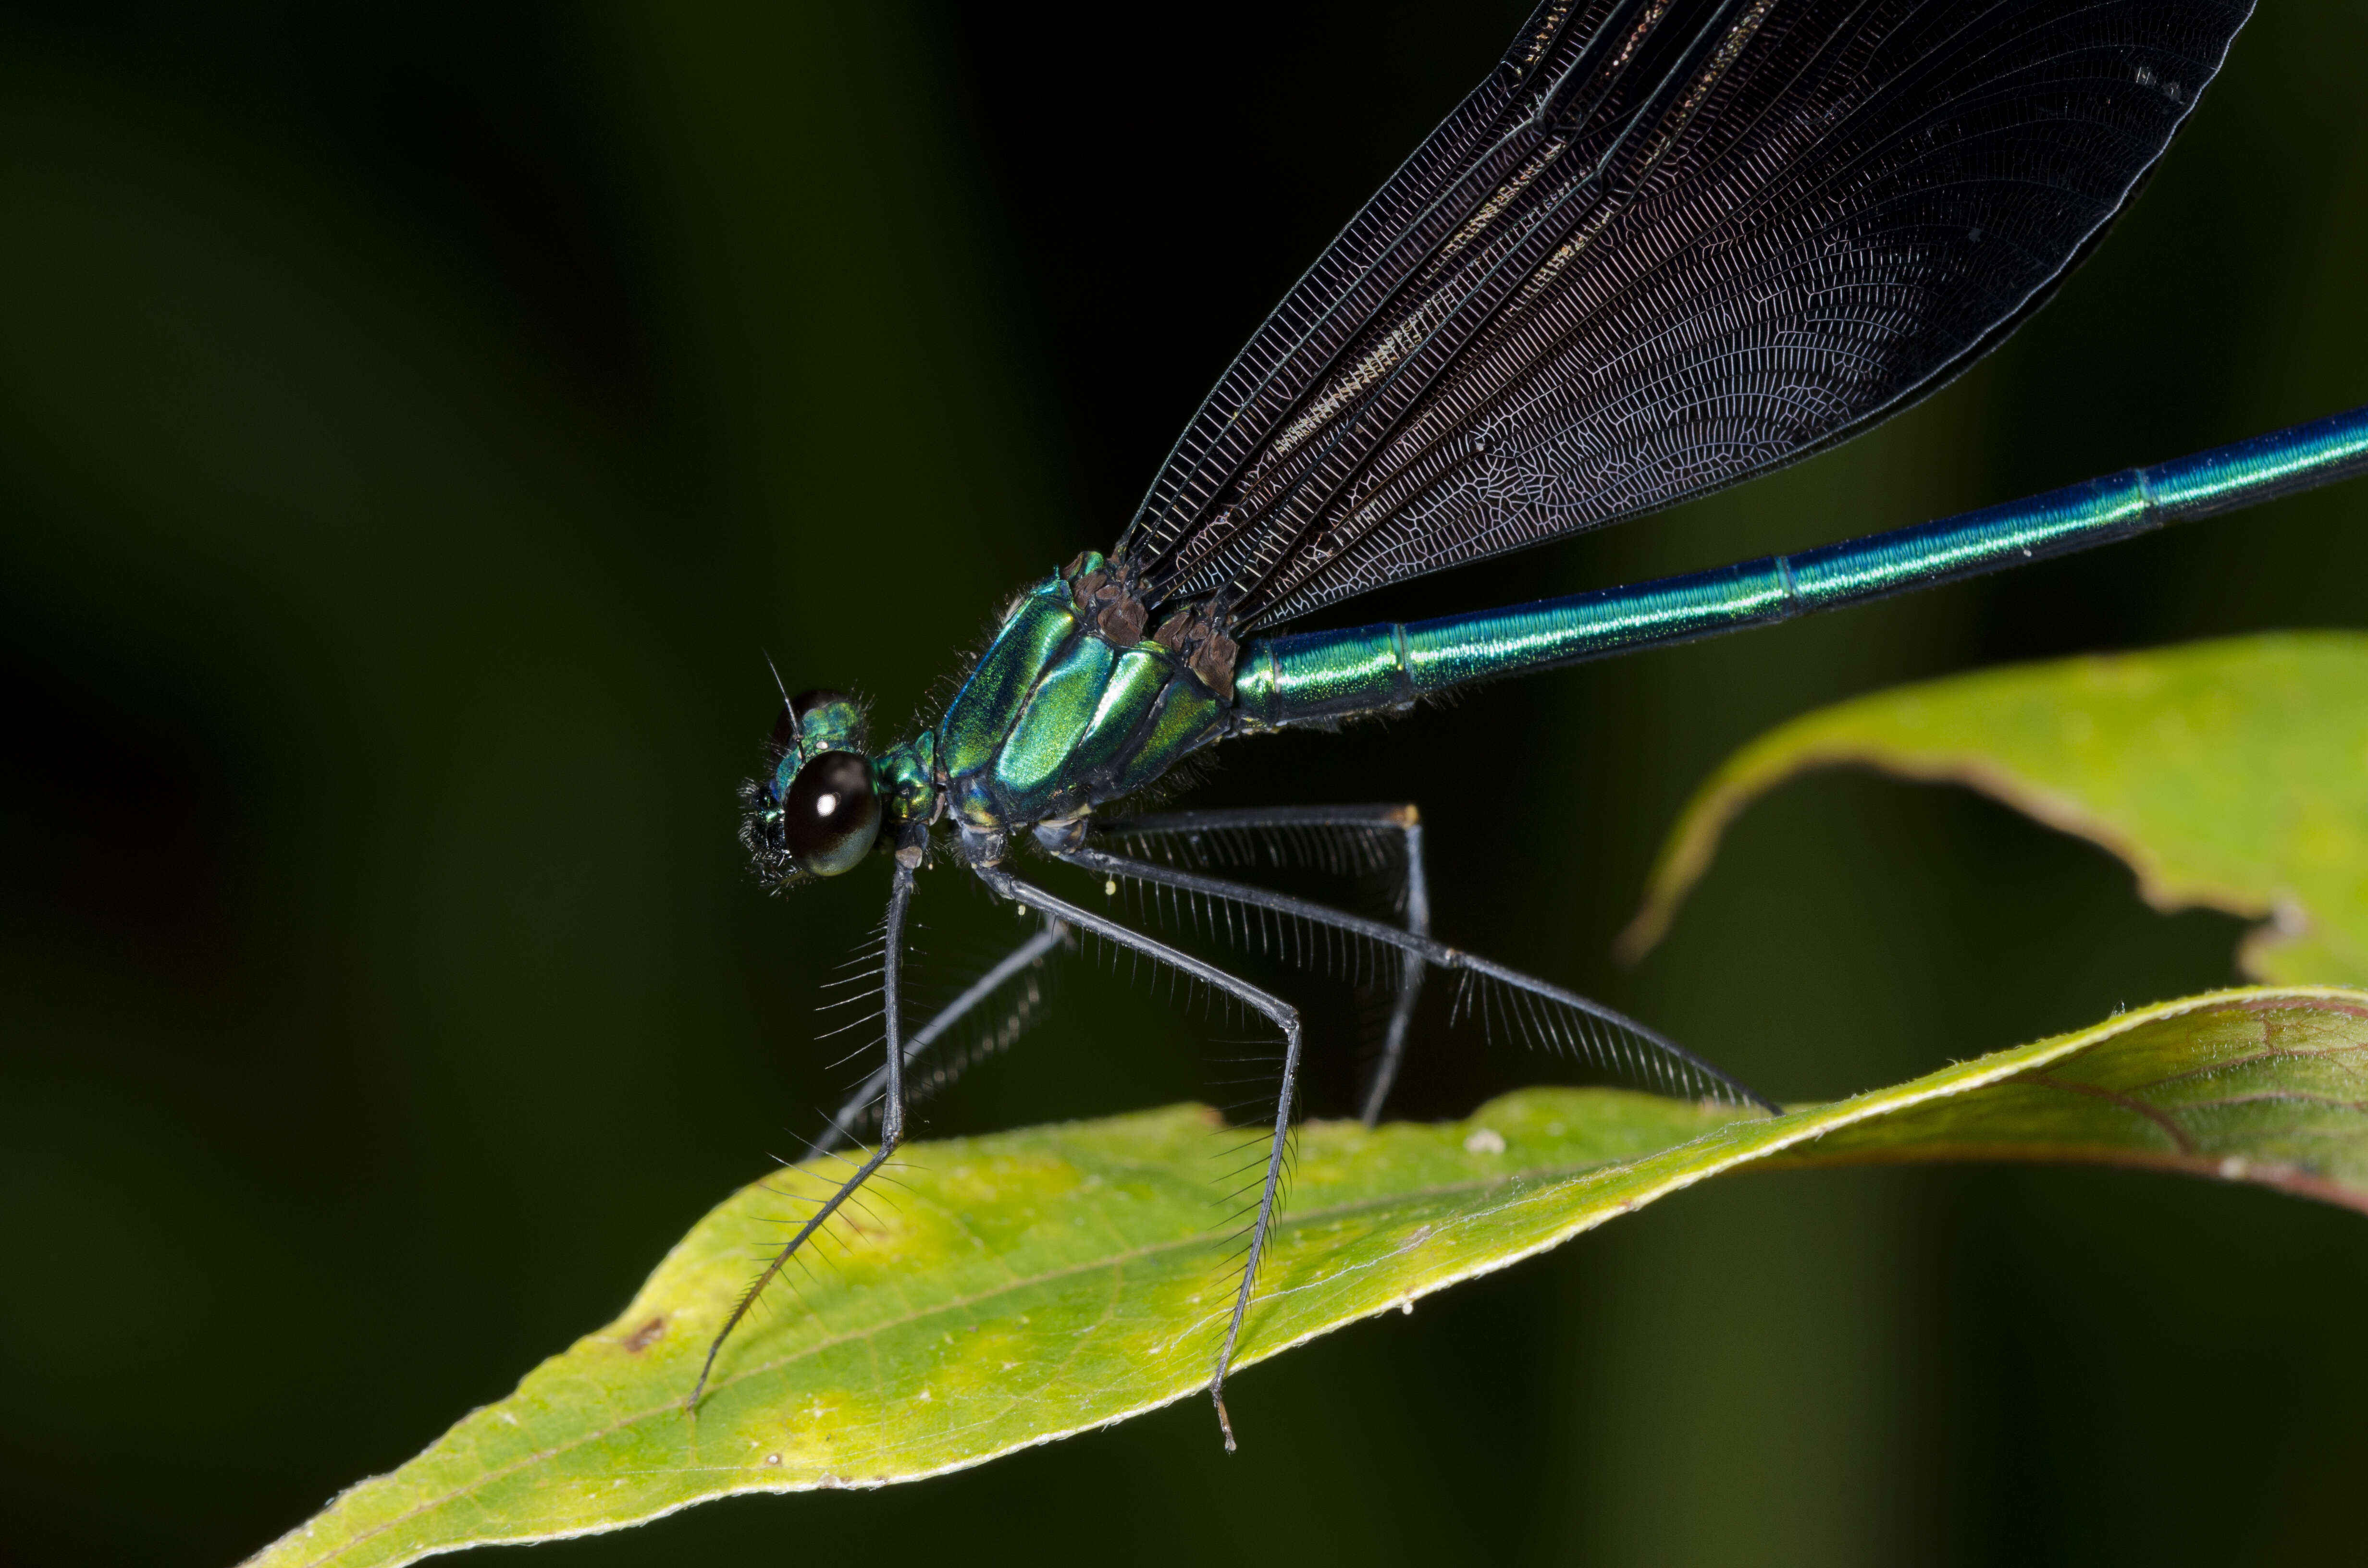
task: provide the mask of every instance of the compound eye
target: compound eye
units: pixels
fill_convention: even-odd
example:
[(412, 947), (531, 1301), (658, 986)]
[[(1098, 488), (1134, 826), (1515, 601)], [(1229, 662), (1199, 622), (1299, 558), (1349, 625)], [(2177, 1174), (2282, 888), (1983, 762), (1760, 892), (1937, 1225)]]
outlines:
[(782, 805), (782, 828), (786, 848), (804, 869), (823, 876), (837, 875), (855, 867), (871, 849), (879, 831), (881, 812), (872, 787), (871, 765), (866, 758), (851, 753), (836, 751), (820, 754), (799, 769)]

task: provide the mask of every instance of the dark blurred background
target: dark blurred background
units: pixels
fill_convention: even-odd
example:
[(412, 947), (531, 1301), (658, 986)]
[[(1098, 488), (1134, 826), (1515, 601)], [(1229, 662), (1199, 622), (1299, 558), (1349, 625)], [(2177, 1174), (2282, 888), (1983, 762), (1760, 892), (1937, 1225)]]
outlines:
[[(1075, 28), (987, 6), (305, 5), (6, 6), (0, 15), (0, 1551), (22, 1563), (223, 1563), (247, 1553), (609, 1316), (695, 1217), (806, 1132), (838, 1085), (811, 1006), (879, 914), (881, 868), (776, 902), (744, 874), (730, 798), (772, 718), (768, 649), (792, 684), (856, 683), (900, 722), (1015, 585), (1117, 533), (1169, 440), (1235, 347), (1354, 206), (1498, 53), (1524, 6), (1203, 5)], [(1233, 1402), (1246, 1449), (1227, 1461), (1201, 1403), (908, 1488), (719, 1503), (637, 1532), (543, 1549), (536, 1562), (1211, 1560), (1863, 1562), (2354, 1562), (2368, 1447), (2368, 1232), (2358, 1217), (2247, 1190), (2100, 1171), (1954, 1169), (1757, 1176), (1688, 1194), (1555, 1254), (1246, 1373)], [(1637, 1012), (1779, 1096), (1830, 1096), (2235, 979), (2233, 920), (2146, 911), (2117, 862), (1962, 793), (1835, 774), (1790, 786), (1748, 816), (1662, 951), (1626, 972), (1606, 952), (1690, 788), (1735, 744), (1815, 703), (1990, 662), (2368, 619), (2368, 489), (2353, 486), (1935, 596), (1512, 686), (1389, 726), (1230, 747), (1204, 803), (1414, 798), (1427, 812), (1441, 934)], [(2279, 0), (2256, 19), (2152, 188), (2060, 301), (1971, 375), (1867, 440), (1708, 505), (1355, 605), (1352, 619), (1477, 607), (1827, 541), (2180, 453), (2368, 399), (2368, 10), (2344, 0)], [(1048, 1027), (928, 1109), (937, 1134), (1221, 1095), (1227, 1045), (1141, 986), (1078, 971)], [(1403, 1111), (1441, 1117), (1551, 1073), (1430, 1011)], [(942, 988), (1010, 929), (950, 875), (923, 888), (924, 950)]]

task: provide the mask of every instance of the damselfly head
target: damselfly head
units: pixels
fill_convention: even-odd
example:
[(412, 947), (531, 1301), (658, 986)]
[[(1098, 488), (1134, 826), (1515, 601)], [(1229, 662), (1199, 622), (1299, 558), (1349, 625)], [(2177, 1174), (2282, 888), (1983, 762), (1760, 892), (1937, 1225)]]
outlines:
[(805, 691), (785, 704), (766, 753), (770, 768), (763, 779), (744, 780), (739, 791), (744, 812), (740, 836), (760, 881), (773, 890), (852, 869), (874, 846), (882, 812), (871, 761), (864, 753), (864, 713), (852, 699), (833, 690)]

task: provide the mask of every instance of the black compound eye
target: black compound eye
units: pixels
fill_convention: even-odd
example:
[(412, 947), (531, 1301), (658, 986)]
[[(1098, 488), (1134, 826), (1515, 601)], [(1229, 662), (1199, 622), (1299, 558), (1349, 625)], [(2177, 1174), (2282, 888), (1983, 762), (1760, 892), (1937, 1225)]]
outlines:
[(825, 877), (850, 869), (870, 851), (878, 833), (881, 812), (872, 787), (870, 761), (849, 752), (821, 753), (800, 768), (782, 805), (782, 830), (787, 849), (804, 869)]

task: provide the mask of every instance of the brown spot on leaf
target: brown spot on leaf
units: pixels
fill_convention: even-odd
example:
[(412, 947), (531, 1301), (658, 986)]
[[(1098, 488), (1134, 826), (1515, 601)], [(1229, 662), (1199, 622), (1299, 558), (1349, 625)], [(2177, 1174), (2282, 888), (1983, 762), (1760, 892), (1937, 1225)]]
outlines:
[(667, 1324), (667, 1315), (661, 1313), (643, 1324), (622, 1341), (623, 1348), (632, 1354), (640, 1354), (664, 1335)]

